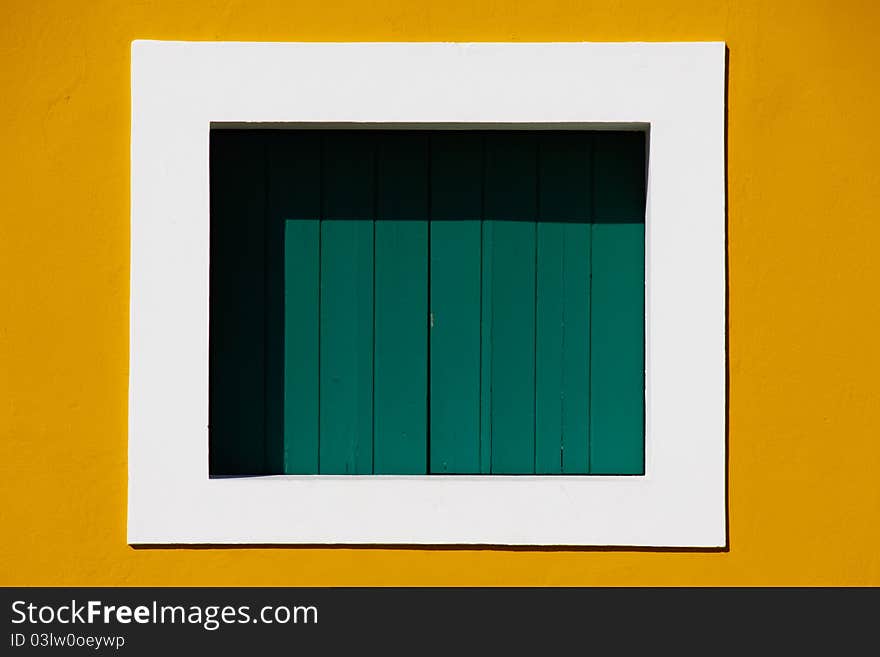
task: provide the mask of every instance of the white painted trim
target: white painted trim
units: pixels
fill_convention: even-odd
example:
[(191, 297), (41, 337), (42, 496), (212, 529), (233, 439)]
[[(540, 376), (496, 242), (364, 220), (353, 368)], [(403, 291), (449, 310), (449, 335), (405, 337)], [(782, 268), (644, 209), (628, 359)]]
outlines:
[[(724, 128), (725, 47), (723, 43), (532, 44), (350, 43), (199, 43), (139, 41), (132, 43), (131, 286), (128, 541), (133, 544), (302, 543), (598, 545), (719, 547), (726, 544), (725, 483), (725, 227)], [(420, 476), (287, 476), (208, 479), (208, 139), (211, 122), (463, 124), (650, 124), (650, 147), (646, 239), (646, 476)]]

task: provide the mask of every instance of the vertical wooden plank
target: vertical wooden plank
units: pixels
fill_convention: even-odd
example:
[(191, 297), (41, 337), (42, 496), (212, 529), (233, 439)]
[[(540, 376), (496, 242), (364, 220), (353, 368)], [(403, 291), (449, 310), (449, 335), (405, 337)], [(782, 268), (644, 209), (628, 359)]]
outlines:
[(539, 206), (537, 276), (536, 393), (536, 472), (540, 474), (582, 474), (588, 472), (589, 412), (589, 301), (590, 227), (588, 223), (590, 202), (590, 157), (588, 137), (581, 133), (546, 133), (539, 138)]
[(426, 134), (390, 132), (377, 135), (377, 189), (375, 239), (374, 456), (373, 471), (377, 474), (427, 474), (427, 433), (428, 227), (428, 159)]
[[(319, 134), (307, 131), (279, 131), (268, 133), (269, 179), (269, 206), (267, 230), (267, 337), (266, 341), (267, 395), (266, 405), (267, 443), (273, 446), (267, 454), (280, 456), (280, 465), (271, 467), (272, 471), (294, 474), (316, 474), (318, 470), (318, 440), (319, 266), (320, 168)], [(275, 449), (276, 435), (279, 446)]]
[(563, 320), (564, 324), (562, 358), (563, 367), (562, 390), (562, 474), (584, 474), (590, 472), (589, 452), (590, 436), (590, 320), (590, 271), (592, 255), (591, 227), (587, 224), (569, 223), (564, 225), (564, 248), (563, 255), (565, 278)]
[(323, 219), (321, 225), (320, 355), (320, 473), (325, 474), (368, 474), (372, 472), (373, 376), (374, 137), (368, 133), (362, 134), (327, 132), (323, 139)]
[(537, 474), (554, 474), (562, 472), (563, 454), (563, 434), (562, 417), (563, 397), (565, 264), (563, 260), (565, 252), (564, 223), (543, 221), (537, 226), (537, 311), (536, 354), (536, 426), (535, 469)]
[(492, 304), (491, 317), (491, 409), (492, 473), (533, 474), (535, 467), (535, 357), (537, 173), (537, 153), (535, 136), (527, 133), (491, 133), (486, 136), (485, 219), (493, 223), (491, 244), (483, 245), (491, 251), (492, 262), (491, 285)]
[(319, 292), (319, 220), (291, 219), (285, 222), (284, 247), (284, 315), (285, 329), (283, 359), (284, 375), (283, 398), (284, 474), (317, 474), (319, 470)]
[[(481, 259), (480, 358), (480, 474), (488, 474), (492, 473), (492, 420), (493, 406), (492, 402), (493, 324), (493, 266), (494, 222), (483, 220), (481, 227)], [(482, 161), (483, 177), (482, 182), (485, 183), (485, 142)], [(485, 212), (485, 187), (483, 183), (483, 208)]]
[(591, 472), (595, 474), (643, 474), (644, 470), (644, 259), (645, 148), (644, 133), (597, 133), (594, 144), (594, 222), (592, 227), (591, 390)]
[(213, 474), (260, 474), (266, 472), (264, 410), (265, 363), (264, 346), (264, 246), (265, 184), (265, 151), (263, 137), (251, 131), (211, 131), (210, 142), (210, 201), (211, 205), (209, 339), (209, 471)]
[[(482, 187), (482, 137), (475, 133), (441, 132), (431, 136), (430, 311), (430, 464), (432, 473), (481, 473), (480, 384), (481, 243)], [(485, 461), (488, 470), (488, 456)]]

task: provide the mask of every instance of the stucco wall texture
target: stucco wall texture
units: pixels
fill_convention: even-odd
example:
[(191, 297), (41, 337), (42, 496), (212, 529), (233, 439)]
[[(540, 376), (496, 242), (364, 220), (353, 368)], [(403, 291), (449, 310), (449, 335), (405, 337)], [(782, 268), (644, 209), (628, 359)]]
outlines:
[[(880, 350), (879, 343), (880, 139), (874, 125), (880, 112), (880, 76), (873, 51), (880, 25), (880, 7), (874, 1), (522, 0), (507, 3), (466, 0), (212, 1), (2, 0), (0, 12), (0, 411), (0, 584), (9, 585), (497, 585), (619, 585), (880, 584)], [(724, 40), (729, 46), (728, 188), (729, 220), (729, 551), (382, 549), (363, 548), (133, 549), (125, 539), (129, 270), (129, 52), (132, 39), (307, 41), (637, 41)]]

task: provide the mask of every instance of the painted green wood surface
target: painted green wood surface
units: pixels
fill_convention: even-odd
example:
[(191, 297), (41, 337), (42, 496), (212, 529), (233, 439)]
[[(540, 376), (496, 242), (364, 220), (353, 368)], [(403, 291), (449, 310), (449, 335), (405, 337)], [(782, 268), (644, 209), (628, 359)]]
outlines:
[(320, 473), (638, 474), (644, 472), (644, 135), (636, 133), (405, 131), (293, 131), (216, 131), (212, 132), (211, 201), (210, 469), (213, 474)]
[(384, 135), (377, 141), (377, 211), (375, 229), (375, 342), (374, 371), (374, 457), (373, 472), (377, 474), (400, 474), (427, 473), (428, 326), (428, 140), (425, 134), (400, 132)]
[(493, 310), (494, 252), (493, 248), (495, 221), (483, 221), (481, 228), (481, 282), (480, 349), (480, 474), (492, 474), (493, 402), (493, 349), (494, 341), (492, 329)]
[(320, 265), (319, 256), (320, 222), (315, 219), (289, 219), (285, 221), (284, 318), (286, 329), (284, 339), (284, 376), (283, 387), (284, 409), (284, 474), (313, 474), (319, 471), (319, 284)]
[(577, 223), (563, 225), (564, 292), (561, 399), (562, 403), (562, 474), (588, 474), (591, 470), (589, 451), (590, 439), (590, 373), (591, 351), (590, 339), (591, 307), (590, 260), (592, 256), (592, 238), (590, 226)]
[(589, 471), (589, 307), (590, 293), (589, 268), (591, 249), (589, 218), (590, 188), (584, 181), (590, 181), (590, 139), (584, 134), (551, 134), (541, 137), (539, 151), (540, 202), (538, 230), (537, 275), (536, 397), (536, 474), (583, 474)]
[(210, 308), (209, 377), (209, 468), (213, 474), (258, 474), (267, 472), (265, 453), (265, 413), (264, 402), (265, 368), (264, 340), (265, 322), (264, 250), (265, 186), (265, 142), (251, 135), (230, 131), (216, 131), (211, 134), (211, 175), (210, 200), (213, 219), (210, 240), (210, 289), (223, 292), (212, 295)]
[(374, 139), (371, 134), (338, 134), (325, 135), (323, 153), (323, 218), (321, 226), (320, 353), (320, 474), (371, 474), (373, 466), (373, 334), (374, 232)]
[(484, 252), (491, 251), (492, 265), (490, 288), (492, 297), (490, 324), (491, 340), (491, 472), (498, 474), (534, 473), (535, 464), (535, 317), (537, 186), (537, 149), (534, 135), (489, 134), (485, 140), (485, 221), (493, 223), (491, 239), (484, 246)]
[(594, 222), (592, 226), (591, 391), (591, 472), (595, 474), (642, 474), (644, 470), (644, 257), (645, 234), (644, 213), (644, 137), (641, 133), (597, 134), (594, 139)]
[(430, 279), (430, 302), (431, 306), (430, 341), (430, 473), (481, 473), (480, 431), (480, 358), (482, 167), (482, 136), (472, 133), (440, 132), (431, 136)]

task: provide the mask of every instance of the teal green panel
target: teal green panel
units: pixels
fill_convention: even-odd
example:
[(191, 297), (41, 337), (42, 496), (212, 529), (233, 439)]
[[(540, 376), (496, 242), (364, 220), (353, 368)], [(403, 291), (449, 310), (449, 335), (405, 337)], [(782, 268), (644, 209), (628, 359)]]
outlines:
[(377, 213), (375, 229), (375, 345), (374, 368), (374, 452), (373, 471), (377, 474), (427, 474), (427, 458), (428, 226), (428, 161), (427, 136), (403, 132), (382, 135), (377, 144)]
[(562, 418), (564, 399), (563, 392), (565, 289), (565, 270), (563, 261), (565, 223), (543, 223), (538, 225), (537, 248), (537, 301), (536, 364), (536, 424), (535, 469), (538, 474), (562, 473), (563, 455), (563, 433)]
[(569, 474), (583, 474), (588, 472), (589, 421), (590, 319), (590, 288), (589, 273), (591, 250), (590, 225), (582, 223), (554, 223), (538, 223), (537, 319), (536, 354), (536, 472), (540, 474), (564, 473)]
[(498, 474), (521, 474), (534, 472), (535, 462), (535, 269), (536, 227), (535, 222), (495, 221), (493, 227), (492, 253), (491, 366), (491, 438), (492, 442), (491, 471)]
[(491, 134), (486, 136), (485, 193), (485, 220), (492, 223), (492, 241), (483, 248), (491, 251), (492, 265), (490, 289), (491, 299), (491, 472), (499, 474), (516, 474), (533, 473), (535, 468), (535, 369), (536, 287), (537, 151), (534, 135), (526, 134)]
[(480, 357), (480, 474), (488, 474), (492, 473), (492, 430), (493, 400), (492, 396), (493, 354), (493, 284), (494, 222), (483, 220), (481, 228), (481, 244)]
[(332, 134), (325, 136), (323, 152), (323, 219), (321, 223), (320, 312), (320, 473), (325, 474), (368, 474), (372, 472), (373, 386), (373, 342), (374, 156), (372, 135)]
[(542, 474), (583, 474), (588, 472), (589, 414), (589, 300), (590, 228), (588, 223), (590, 200), (590, 153), (588, 137), (577, 133), (555, 133), (541, 136), (539, 162), (540, 179), (537, 270), (536, 399), (536, 472)]
[(291, 219), (286, 221), (284, 257), (284, 318), (285, 326), (283, 363), (284, 367), (283, 397), (284, 405), (283, 425), (284, 431), (284, 474), (317, 474), (319, 470), (319, 324), (318, 319), (319, 297), (319, 221), (315, 219)]
[[(430, 308), (430, 465), (432, 473), (481, 473), (480, 410), (481, 217), (482, 209), (482, 137), (477, 134), (442, 132), (431, 136)], [(487, 439), (485, 465), (488, 472), (489, 460)]]
[(590, 448), (591, 472), (595, 474), (644, 474), (644, 308), (645, 272), (644, 268), (645, 134), (637, 132), (621, 133), (599, 133), (594, 136), (594, 223), (592, 227), (591, 336), (591, 439)]
[(319, 275), (320, 147), (319, 136), (316, 132), (275, 131), (268, 133), (268, 198), (266, 256), (266, 393), (267, 457), (271, 471), (292, 474), (314, 474), (318, 472), (318, 281)]
[(590, 266), (592, 254), (591, 228), (588, 224), (570, 223), (564, 225), (564, 243), (563, 258), (564, 280), (563, 304), (562, 395), (562, 429), (563, 449), (562, 470), (563, 474), (578, 474), (590, 472), (589, 454), (590, 426)]
[(428, 321), (427, 298), (427, 221), (387, 220), (376, 223), (375, 358), (374, 473), (379, 474), (427, 474), (427, 327)]
[(608, 224), (592, 226), (591, 371), (591, 472), (595, 474), (642, 474), (644, 470), (644, 224), (634, 223)]
[(211, 205), (209, 339), (209, 471), (213, 474), (261, 474), (266, 472), (264, 406), (265, 364), (264, 343), (265, 319), (264, 313), (265, 173), (265, 143), (261, 135), (237, 131), (212, 131), (210, 137), (210, 201)]

